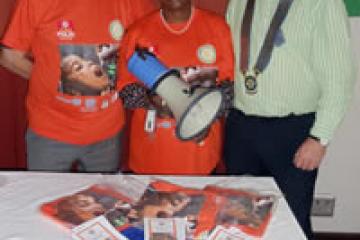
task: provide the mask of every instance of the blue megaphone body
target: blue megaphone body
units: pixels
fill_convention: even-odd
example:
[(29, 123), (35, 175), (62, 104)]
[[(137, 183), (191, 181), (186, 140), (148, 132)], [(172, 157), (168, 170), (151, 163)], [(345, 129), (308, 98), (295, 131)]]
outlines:
[(162, 63), (152, 54), (148, 52), (142, 51), (135, 51), (131, 57), (128, 62), (128, 70), (134, 75), (149, 88), (153, 90), (157, 86), (157, 82), (164, 78), (171, 73), (173, 73), (174, 70), (168, 68)]

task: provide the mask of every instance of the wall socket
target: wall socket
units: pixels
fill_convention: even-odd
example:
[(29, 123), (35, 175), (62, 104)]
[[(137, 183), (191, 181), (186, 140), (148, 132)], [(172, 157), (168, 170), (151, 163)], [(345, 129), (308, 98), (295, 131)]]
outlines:
[(319, 195), (317, 196), (316, 196), (313, 202), (311, 213), (312, 216), (327, 217), (332, 217), (334, 214), (335, 204), (335, 200), (336, 200), (334, 196), (326, 195)]

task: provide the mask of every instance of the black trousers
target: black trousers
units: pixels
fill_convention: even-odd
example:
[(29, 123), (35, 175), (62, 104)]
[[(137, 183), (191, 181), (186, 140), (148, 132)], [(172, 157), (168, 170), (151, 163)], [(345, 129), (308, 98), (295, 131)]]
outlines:
[(293, 163), (294, 155), (298, 148), (308, 136), (315, 118), (315, 113), (306, 114), (298, 116), (292, 115), (285, 117), (263, 117), (247, 116), (239, 110), (232, 109), (228, 117), (226, 122), (224, 156), (227, 172), (229, 174), (237, 175), (248, 174), (256, 176), (272, 176), (278, 184), (297, 220), (308, 238), (313, 240), (310, 218), (310, 214), (313, 198), (314, 189), (317, 175), (317, 170), (311, 171), (304, 171), (295, 167)]

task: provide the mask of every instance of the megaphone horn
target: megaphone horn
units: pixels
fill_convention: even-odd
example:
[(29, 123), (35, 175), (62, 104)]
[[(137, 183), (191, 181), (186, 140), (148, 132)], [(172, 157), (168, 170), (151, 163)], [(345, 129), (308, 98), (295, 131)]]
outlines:
[(212, 124), (221, 108), (223, 100), (223, 95), (221, 90), (214, 88), (192, 87), (187, 83), (181, 80), (179, 71), (175, 69), (170, 69), (158, 60), (156, 56), (143, 50), (135, 50), (128, 62), (128, 69), (133, 74), (149, 88), (164, 99), (173, 113), (176, 120), (176, 135), (181, 140), (191, 140), (200, 134)]

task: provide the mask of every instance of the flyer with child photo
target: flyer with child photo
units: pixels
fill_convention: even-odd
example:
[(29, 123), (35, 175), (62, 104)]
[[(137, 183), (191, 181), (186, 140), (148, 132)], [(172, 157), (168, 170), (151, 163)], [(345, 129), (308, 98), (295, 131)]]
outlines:
[[(209, 185), (202, 189), (188, 188), (161, 180), (155, 180), (142, 189), (141, 197), (130, 198), (139, 195), (133, 193), (129, 195), (128, 190), (123, 191), (119, 186), (115, 187), (111, 184), (98, 184), (91, 186), (86, 189), (43, 204), (41, 208), (42, 213), (69, 228), (75, 227), (99, 216), (104, 216), (111, 225), (129, 239), (144, 239), (144, 235), (153, 237), (159, 235), (156, 231), (167, 225), (167, 229), (182, 228), (177, 230), (185, 232), (185, 239), (204, 239), (211, 234), (214, 236), (214, 230), (221, 226), (238, 231), (250, 236), (261, 237), (264, 233), (269, 222), (277, 199), (271, 195), (263, 195), (243, 190), (231, 189)], [(165, 225), (166, 219), (183, 219), (185, 224)], [(166, 236), (172, 232), (166, 231)]]

